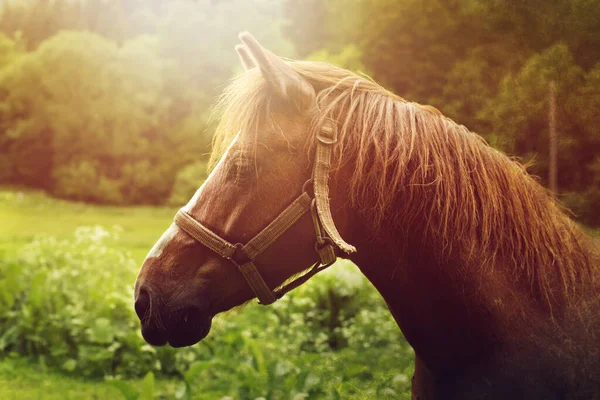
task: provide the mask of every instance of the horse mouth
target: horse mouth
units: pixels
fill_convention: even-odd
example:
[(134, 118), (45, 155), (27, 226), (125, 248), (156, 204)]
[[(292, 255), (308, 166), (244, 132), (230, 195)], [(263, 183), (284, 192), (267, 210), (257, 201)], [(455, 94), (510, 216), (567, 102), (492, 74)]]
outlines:
[(202, 325), (198, 325), (196, 324), (193, 330), (171, 330), (167, 336), (167, 341), (170, 346), (176, 348), (190, 346), (195, 344), (206, 337), (210, 331), (211, 325), (211, 320), (208, 320), (208, 322)]
[(175, 348), (190, 346), (194, 345), (207, 336), (210, 331), (212, 321), (212, 317), (208, 317), (196, 315), (192, 312), (188, 312), (183, 316), (176, 318), (171, 318), (163, 323), (151, 323), (148, 321), (142, 324), (142, 335), (145, 341), (154, 346), (163, 346), (167, 344)]

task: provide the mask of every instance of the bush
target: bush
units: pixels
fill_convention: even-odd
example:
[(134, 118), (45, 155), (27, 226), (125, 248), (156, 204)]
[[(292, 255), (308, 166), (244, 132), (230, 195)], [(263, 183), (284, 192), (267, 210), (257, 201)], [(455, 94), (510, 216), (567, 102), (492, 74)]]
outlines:
[(128, 254), (111, 248), (108, 244), (118, 236), (116, 231), (109, 232), (99, 227), (78, 228), (72, 240), (57, 240), (51, 237), (38, 239), (25, 247), (18, 259), (0, 261), (0, 351), (39, 357), (44, 363), (56, 366), (68, 372), (77, 371), (78, 375), (99, 376), (120, 374), (129, 375), (139, 375), (148, 370), (165, 369), (174, 369), (174, 357), (145, 344), (139, 332), (139, 327), (132, 309), (132, 284), (137, 268), (134, 262)]
[(571, 192), (564, 195), (561, 200), (573, 213), (578, 221), (587, 225), (594, 226), (600, 226), (600, 213), (597, 208), (597, 205), (600, 204), (600, 188), (592, 187), (583, 192), (579, 193), (575, 192)]
[(399, 330), (380, 296), (349, 262), (343, 262), (320, 274), (269, 308), (250, 306), (243, 311), (216, 318), (211, 334), (198, 345), (186, 349), (155, 348), (146, 344), (139, 333), (139, 323), (132, 307), (132, 289), (137, 267), (128, 254), (113, 248), (112, 243), (118, 236), (118, 228), (108, 231), (98, 227), (78, 228), (72, 240), (58, 240), (52, 237), (40, 238), (25, 246), (17, 259), (0, 259), (0, 354), (26, 355), (38, 358), (42, 363), (69, 373), (93, 377), (140, 377), (152, 372), (160, 376), (178, 376), (182, 378), (177, 398), (218, 398), (223, 397), (281, 399), (370, 397), (389, 398), (407, 397), (412, 366), (412, 350), (401, 338)]
[(118, 204), (123, 202), (118, 182), (110, 179), (102, 175), (96, 163), (89, 161), (82, 161), (77, 163), (73, 163), (57, 168), (53, 174), (54, 182), (53, 193), (59, 197), (80, 201), (85, 201), (99, 203), (109, 203)]
[(177, 175), (172, 190), (171, 194), (167, 203), (174, 206), (180, 206), (186, 204), (191, 198), (207, 177), (207, 165), (206, 161), (199, 161), (182, 168)]
[(53, 173), (53, 181), (52, 194), (60, 198), (103, 204), (163, 204), (171, 191), (172, 181), (164, 178), (173, 175), (172, 168), (167, 165), (153, 165), (147, 160), (124, 164), (117, 175), (109, 177), (103, 174), (103, 169), (96, 161), (85, 161), (73, 162), (55, 169)]

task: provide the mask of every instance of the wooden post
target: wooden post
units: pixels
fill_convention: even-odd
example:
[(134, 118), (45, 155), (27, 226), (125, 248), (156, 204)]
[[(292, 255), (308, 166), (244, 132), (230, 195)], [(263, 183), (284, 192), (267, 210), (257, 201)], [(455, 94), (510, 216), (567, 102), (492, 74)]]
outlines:
[(557, 177), (557, 143), (556, 120), (556, 82), (552, 80), (549, 86), (549, 186), (551, 191), (555, 196), (558, 194)]

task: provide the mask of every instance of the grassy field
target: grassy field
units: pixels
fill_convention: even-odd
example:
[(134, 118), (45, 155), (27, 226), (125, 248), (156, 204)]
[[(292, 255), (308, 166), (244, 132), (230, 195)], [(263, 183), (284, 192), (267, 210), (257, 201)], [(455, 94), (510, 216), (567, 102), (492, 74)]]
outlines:
[[(0, 399), (7, 400), (79, 400), (102, 399), (119, 399), (123, 397), (115, 384), (109, 381), (87, 381), (47, 370), (41, 366), (22, 359), (1, 359), (0, 364)], [(176, 382), (165, 380), (157, 380), (154, 392), (155, 398), (172, 398), (176, 390)], [(127, 382), (140, 390), (142, 385), (142, 379)]]
[(0, 188), (0, 250), (12, 252), (39, 235), (52, 235), (62, 239), (71, 236), (76, 227), (83, 225), (99, 225), (109, 228), (117, 225), (123, 229), (120, 239), (119, 246), (131, 252), (136, 261), (142, 262), (145, 256), (151, 247), (170, 224), (175, 213), (176, 208), (146, 207), (116, 207), (96, 206), (80, 203), (68, 202), (50, 198), (39, 192), (33, 191), (16, 191), (9, 188)]
[[(0, 250), (8, 254), (16, 254), (22, 246), (38, 236), (51, 235), (61, 239), (68, 239), (79, 225), (98, 225), (108, 228), (118, 226), (123, 230), (117, 246), (129, 251), (140, 265), (151, 246), (169, 225), (176, 210), (171, 208), (143, 207), (99, 207), (53, 199), (39, 192), (27, 190), (23, 191), (9, 188), (0, 188)], [(37, 363), (21, 359), (5, 358), (0, 360), (0, 399), (6, 400), (39, 399), (110, 399), (121, 398), (121, 394), (112, 383), (99, 380), (84, 380), (54, 372)], [(174, 383), (158, 379), (156, 393), (174, 393)], [(129, 381), (138, 386), (139, 381)]]
[(12, 400), (23, 399), (72, 399), (119, 398), (118, 389), (108, 383), (85, 382), (77, 379), (41, 370), (39, 366), (32, 365), (23, 360), (4, 359), (0, 361), (0, 398)]
[[(409, 398), (413, 353), (402, 337), (379, 295), (351, 265), (335, 266), (272, 307), (267, 308), (251, 305), (240, 312), (234, 311), (217, 318), (210, 336), (196, 347), (196, 352), (176, 351), (180, 357), (200, 357), (208, 351), (208, 361), (197, 362), (190, 370), (182, 369), (183, 374), (196, 370), (189, 379), (189, 399), (212, 399), (230, 395), (236, 398), (253, 399), (257, 397), (280, 399), (289, 398), (289, 393), (319, 391), (329, 398)], [(115, 246), (130, 253), (139, 266), (147, 252), (171, 222), (176, 209), (155, 207), (103, 207), (52, 199), (39, 192), (4, 187), (0, 192), (0, 252), (7, 256), (24, 256), (23, 247), (36, 238), (51, 235), (64, 242), (72, 240), (74, 230), (80, 226), (99, 225), (106, 228), (119, 227), (120, 237)], [(101, 379), (84, 378), (78, 370), (62, 371), (60, 366), (48, 367), (39, 359), (24, 359), (19, 352), (4, 354), (0, 350), (0, 399), (108, 399), (123, 398), (113, 382)], [(349, 278), (346, 290), (354, 290), (359, 285), (361, 296), (375, 299), (377, 313), (372, 307), (357, 316), (362, 322), (339, 329), (352, 330), (353, 343), (347, 343), (343, 349), (331, 351), (318, 327), (323, 325), (317, 318), (328, 316), (327, 307), (312, 317), (313, 329), (306, 324), (306, 300), (311, 299), (330, 299), (332, 287), (341, 287), (338, 272)], [(182, 379), (170, 375), (157, 378), (152, 398), (173, 398), (183, 383)], [(131, 287), (135, 278), (135, 270), (124, 271), (117, 266), (109, 265), (110, 274), (126, 288)], [(319, 350), (299, 351), (301, 343), (309, 343), (311, 347), (326, 346)], [(123, 379), (124, 384), (140, 388), (141, 379)], [(62, 243), (60, 252), (72, 251)], [(136, 326), (124, 330), (138, 334)], [(392, 340), (394, 351), (386, 345)], [(203, 363), (216, 366), (205, 369)], [(374, 347), (370, 343), (384, 343)]]

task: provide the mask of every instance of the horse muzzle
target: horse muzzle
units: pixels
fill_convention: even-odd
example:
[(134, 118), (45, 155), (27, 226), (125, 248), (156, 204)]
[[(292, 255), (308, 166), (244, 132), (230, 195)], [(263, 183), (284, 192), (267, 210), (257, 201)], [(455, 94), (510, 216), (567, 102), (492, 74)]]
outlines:
[(168, 344), (174, 347), (180, 347), (191, 346), (206, 337), (210, 330), (213, 316), (206, 308), (195, 304), (187, 305), (158, 304), (147, 289), (141, 288), (138, 292), (135, 301), (135, 310), (141, 322), (141, 330), (144, 340), (153, 346), (162, 346)]

